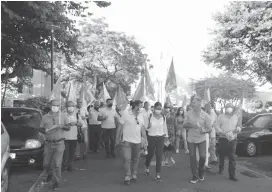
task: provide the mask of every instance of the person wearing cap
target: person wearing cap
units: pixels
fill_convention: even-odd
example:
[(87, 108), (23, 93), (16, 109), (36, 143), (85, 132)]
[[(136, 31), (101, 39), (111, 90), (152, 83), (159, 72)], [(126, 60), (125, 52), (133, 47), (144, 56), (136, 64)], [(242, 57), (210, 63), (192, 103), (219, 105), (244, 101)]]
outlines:
[(235, 175), (236, 165), (236, 161), (235, 157), (237, 141), (237, 135), (241, 130), (240, 126), (239, 125), (239, 118), (234, 112), (234, 107), (231, 103), (227, 103), (225, 107), (225, 113), (222, 114), (218, 117), (216, 126), (216, 130), (219, 135), (219, 174), (223, 174), (225, 156), (228, 156), (229, 162), (229, 179), (233, 181), (238, 181)]
[(44, 167), (44, 175), (48, 177), (48, 173), (52, 171), (53, 186), (53, 190), (58, 190), (61, 180), (61, 171), (62, 165), (63, 155), (65, 148), (64, 140), (65, 140), (64, 132), (70, 130), (69, 120), (64, 114), (59, 111), (60, 105), (60, 100), (51, 100), (50, 105), (51, 111), (46, 114), (42, 118), (40, 128), (40, 132), (44, 134), (45, 138), (44, 151), (43, 161)]
[[(190, 159), (191, 171), (193, 176), (191, 182), (195, 184), (199, 181), (204, 181), (204, 168), (206, 157), (206, 138), (205, 134), (210, 132), (211, 130), (211, 119), (208, 114), (204, 112), (201, 108), (202, 100), (199, 96), (195, 96), (192, 98), (192, 102), (191, 104), (192, 110), (188, 111), (183, 124), (183, 127), (188, 130), (188, 136), (187, 138), (190, 157)], [(199, 154), (199, 158), (198, 167), (197, 164), (196, 150), (198, 148)]]
[(89, 134), (89, 144), (90, 142), (89, 149), (90, 151), (93, 150), (93, 152), (99, 152), (99, 147), (101, 131), (101, 121), (97, 121), (99, 120), (97, 119), (100, 111), (100, 103), (98, 100), (94, 102), (94, 106), (89, 109), (89, 124), (88, 128)]

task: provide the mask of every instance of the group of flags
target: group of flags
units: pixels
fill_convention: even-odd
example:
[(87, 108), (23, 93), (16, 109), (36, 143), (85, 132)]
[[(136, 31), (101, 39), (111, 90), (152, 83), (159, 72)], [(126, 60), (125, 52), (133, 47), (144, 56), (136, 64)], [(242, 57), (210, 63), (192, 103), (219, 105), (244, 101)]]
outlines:
[[(97, 85), (97, 78), (95, 75), (93, 84), (89, 86), (87, 85), (87, 81), (86, 76), (83, 76), (83, 82), (80, 89), (79, 93), (79, 97), (77, 96), (77, 92), (74, 85), (72, 81), (69, 81), (68, 86), (68, 90), (66, 98), (67, 101), (71, 101), (75, 103), (76, 104), (78, 99), (82, 101), (83, 106), (82, 107), (86, 108), (96, 99), (95, 97)], [(126, 108), (128, 104), (128, 100), (126, 95), (123, 90), (120, 86), (118, 86), (114, 99), (113, 98), (115, 106), (116, 106), (121, 109), (125, 109)], [(57, 82), (55, 84), (52, 91), (51, 92), (49, 99), (52, 100), (54, 99), (61, 100), (61, 90), (62, 92), (61, 78), (59, 78)], [(102, 88), (100, 92), (97, 99), (101, 102), (106, 103), (107, 99), (111, 98), (105, 85), (103, 81)]]

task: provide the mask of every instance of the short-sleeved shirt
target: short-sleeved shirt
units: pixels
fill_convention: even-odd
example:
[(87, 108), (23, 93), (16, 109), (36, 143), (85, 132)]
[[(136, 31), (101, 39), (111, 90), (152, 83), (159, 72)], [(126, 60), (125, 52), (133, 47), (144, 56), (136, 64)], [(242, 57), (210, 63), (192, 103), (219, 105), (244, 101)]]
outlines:
[(92, 107), (91, 109), (90, 107), (89, 114), (90, 114), (89, 123), (91, 125), (100, 125), (101, 123), (101, 121), (96, 120), (98, 119), (99, 111), (101, 110), (98, 109), (97, 111), (96, 109)]
[[(40, 126), (41, 128), (45, 128), (45, 130), (47, 130), (51, 128), (55, 125), (64, 124), (68, 124), (69, 120), (68, 119), (64, 114), (60, 112), (56, 114), (53, 115), (52, 112), (50, 112), (46, 114), (42, 117), (41, 125)], [(57, 130), (53, 130), (48, 133), (45, 134), (45, 139), (48, 140), (56, 140), (63, 139), (64, 137), (64, 131), (61, 129), (55, 129)]]
[[(195, 114), (193, 110), (189, 110), (185, 116), (184, 124), (189, 123), (194, 124), (192, 125), (197, 125), (197, 123), (207, 131), (211, 130), (211, 119), (209, 115), (202, 110), (201, 111), (199, 115)], [(201, 129), (195, 128), (189, 128), (188, 131), (188, 136), (187, 138), (188, 142), (195, 143), (200, 143), (206, 140), (206, 135), (201, 133)]]
[[(77, 140), (77, 127), (76, 125), (74, 126), (70, 126), (70, 130), (69, 131), (65, 131), (64, 134), (64, 138), (67, 140)], [(68, 121), (68, 123), (76, 123), (77, 121), (76, 114), (75, 112), (71, 114), (70, 114), (66, 112), (66, 113), (63, 114), (67, 117)]]
[[(235, 115), (235, 114), (230, 117), (228, 117), (228, 116), (224, 114), (220, 114), (217, 119), (217, 124), (218, 128), (220, 128), (224, 134), (225, 134), (230, 131), (232, 131), (236, 129), (238, 123), (238, 119), (239, 119), (237, 115)], [(235, 132), (234, 137), (237, 138), (237, 134)], [(224, 135), (220, 135), (220, 137), (225, 137)]]
[(150, 118), (150, 122), (151, 126), (148, 130), (147, 128), (148, 134), (150, 136), (161, 136), (166, 135), (164, 136), (168, 137), (168, 131), (165, 119), (163, 118), (165, 117), (160, 117), (162, 118), (158, 119), (152, 116)]
[(115, 119), (116, 117), (117, 119), (116, 111), (115, 109), (106, 107), (101, 109), (100, 110), (99, 116), (103, 116), (103, 117), (107, 116), (108, 117), (107, 119), (102, 121), (101, 123), (101, 127), (105, 129), (111, 129), (116, 128)]
[(141, 143), (141, 130), (144, 125), (144, 121), (142, 115), (138, 115), (136, 120), (136, 116), (132, 113), (131, 109), (126, 111), (125, 110), (122, 116), (121, 124), (123, 124), (124, 125), (123, 130), (123, 141), (125, 141), (137, 144)]

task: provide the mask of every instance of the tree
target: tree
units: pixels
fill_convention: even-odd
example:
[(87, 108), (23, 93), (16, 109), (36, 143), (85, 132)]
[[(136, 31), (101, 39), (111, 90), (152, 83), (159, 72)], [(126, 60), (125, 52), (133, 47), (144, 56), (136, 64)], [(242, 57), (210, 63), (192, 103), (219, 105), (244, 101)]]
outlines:
[(143, 47), (136, 42), (134, 37), (127, 36), (126, 34), (109, 30), (108, 25), (103, 21), (105, 20), (100, 18), (80, 22), (81, 30), (81, 35), (79, 39), (78, 49), (84, 54), (73, 56), (68, 62), (65, 74), (70, 74), (63, 79), (72, 79), (78, 82), (82, 82), (82, 76), (85, 75), (90, 83), (95, 75), (99, 77), (97, 87), (99, 89), (104, 81), (111, 96), (113, 97), (118, 84), (122, 87), (126, 94), (130, 94), (130, 87), (139, 77), (141, 69), (147, 61), (147, 56), (142, 51)]
[(260, 81), (264, 83), (267, 82), (272, 82), (272, 36), (271, 32), (272, 28), (272, 2), (266, 1), (239, 1), (235, 2), (231, 2), (226, 8), (225, 12), (218, 13), (213, 16), (217, 26), (211, 31), (214, 38), (212, 42), (204, 52), (203, 56), (205, 63), (210, 64), (218, 68), (243, 75), (247, 75), (251, 77), (256, 77)]
[(243, 93), (244, 91), (245, 95), (244, 93), (245, 98), (252, 98), (256, 92), (255, 87), (255, 83), (254, 83), (250, 80), (246, 80), (238, 79), (229, 74), (225, 74), (217, 77), (212, 77), (200, 80), (193, 83), (193, 87), (194, 87), (197, 94), (203, 97), (205, 88), (209, 88), (212, 102), (220, 102), (222, 109), (228, 101), (232, 103), (236, 106), (238, 105)]
[[(79, 3), (70, 1), (65, 2), (57, 1), (53, 2), (45, 1), (5, 1), (1, 3), (1, 24), (2, 28), (1, 39), (2, 48), (1, 55), (1, 72), (1, 79), (8, 79), (16, 77), (24, 79), (26, 77), (32, 75), (32, 69), (40, 69), (47, 72), (49, 68), (50, 58), (49, 54), (51, 50), (51, 31), (54, 27), (54, 52), (62, 52), (68, 58), (72, 55), (81, 53), (77, 49), (78, 30), (75, 25), (75, 21), (69, 18), (68, 14), (79, 17), (85, 17), (92, 14), (86, 11), (87, 6), (84, 6), (83, 3)], [(107, 6), (111, 3), (103, 2), (96, 2), (101, 7)]]

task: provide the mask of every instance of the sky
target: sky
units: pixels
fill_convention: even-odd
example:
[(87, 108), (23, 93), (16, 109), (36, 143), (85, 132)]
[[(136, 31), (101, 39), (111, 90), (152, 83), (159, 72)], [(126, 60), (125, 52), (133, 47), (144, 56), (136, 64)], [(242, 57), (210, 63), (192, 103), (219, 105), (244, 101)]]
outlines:
[[(174, 62), (176, 74), (182, 78), (188, 83), (192, 79), (200, 79), (212, 75), (218, 75), (220, 71), (210, 66), (207, 66), (202, 60), (201, 56), (202, 52), (208, 45), (212, 38), (209, 34), (209, 28), (213, 28), (215, 24), (211, 16), (218, 11), (224, 11), (224, 6), (228, 4), (228, 1), (187, 1), (173, 0), (169, 1), (141, 0), (120, 0), (112, 2), (111, 6), (104, 8), (100, 8), (94, 5), (89, 8), (93, 13), (93, 17), (105, 17), (110, 29), (112, 30), (125, 32), (128, 35), (133, 35), (138, 43), (146, 48), (142, 51), (147, 54), (151, 64), (154, 64), (154, 69), (150, 71), (152, 78), (165, 81), (172, 57), (174, 58)], [(267, 90), (266, 85), (262, 90)]]

